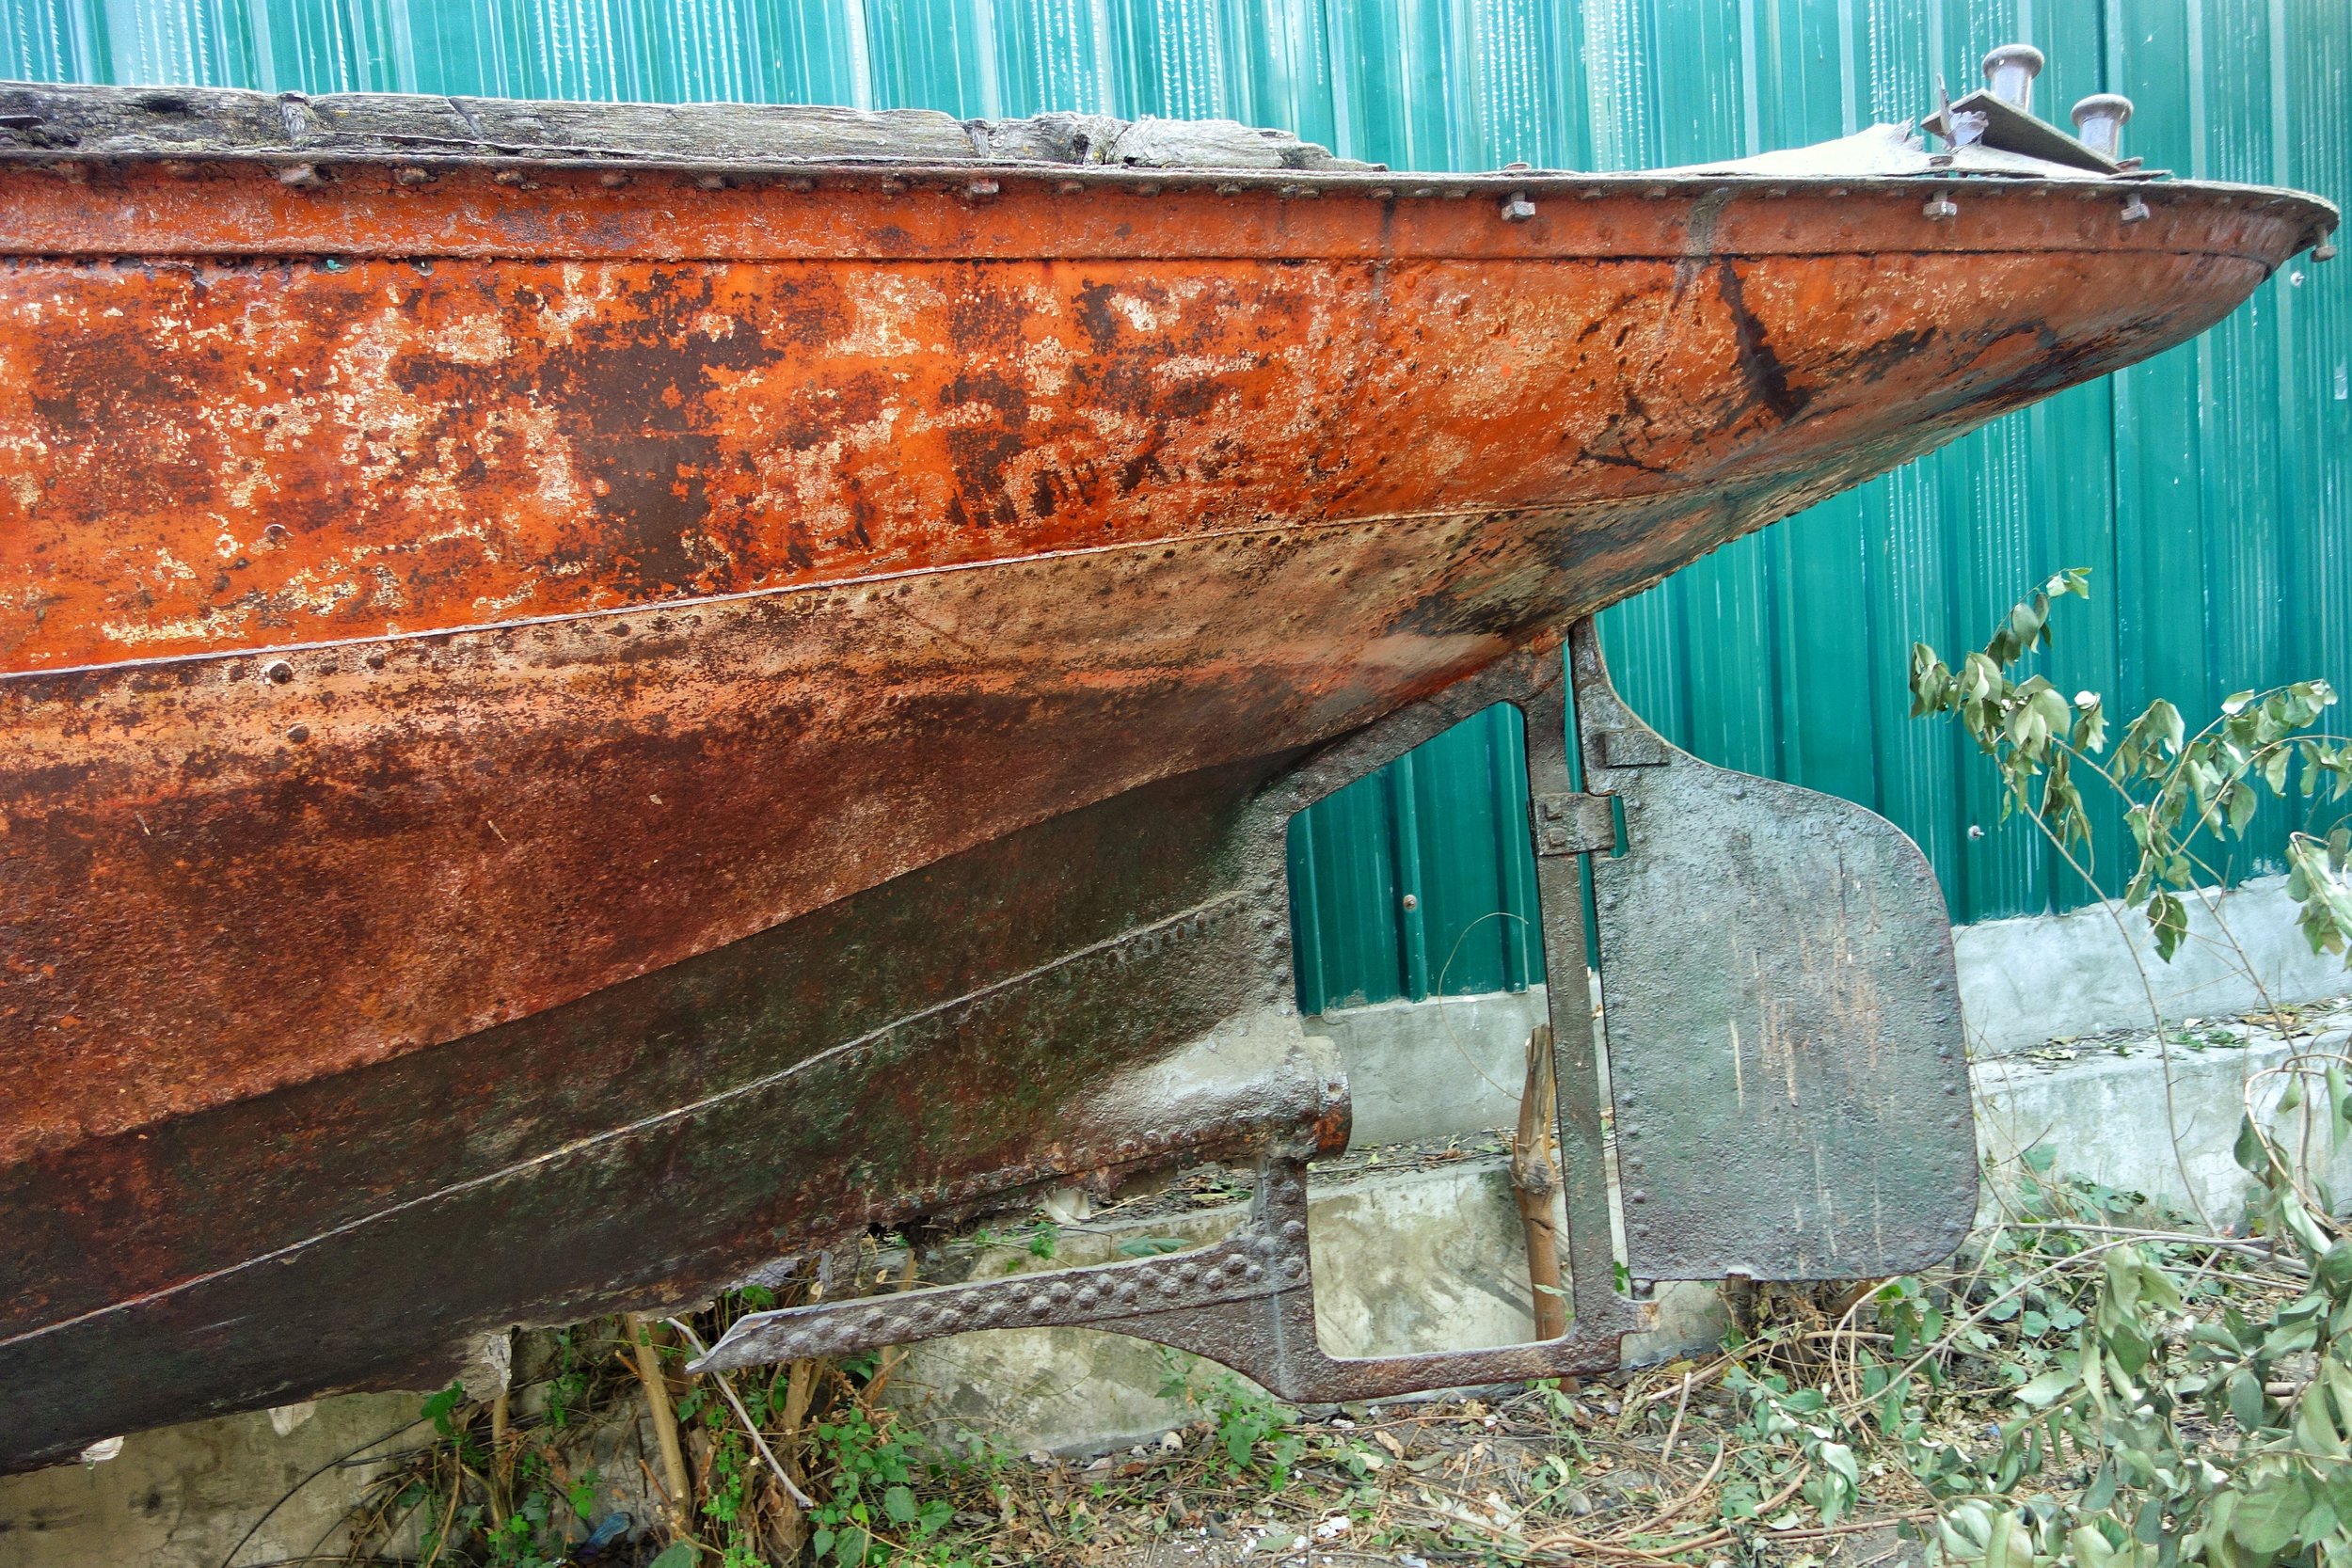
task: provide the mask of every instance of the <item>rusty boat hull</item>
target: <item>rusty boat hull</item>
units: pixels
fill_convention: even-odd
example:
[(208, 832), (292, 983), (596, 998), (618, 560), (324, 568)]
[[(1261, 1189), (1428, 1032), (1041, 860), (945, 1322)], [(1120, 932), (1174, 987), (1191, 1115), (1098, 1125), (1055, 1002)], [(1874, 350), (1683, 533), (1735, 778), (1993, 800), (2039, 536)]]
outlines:
[[(1289, 1009), (1278, 867), (1238, 830), (1308, 758), (1495, 665), (1543, 657), (1573, 623), (1740, 535), (1898, 465), (1996, 415), (2192, 337), (2334, 224), (2326, 206), (2287, 193), (2097, 178), (1951, 181), (1880, 173), (1402, 176), (1280, 149), (1277, 167), (1128, 166), (1005, 154), (977, 134), (927, 156), (775, 158), (337, 141), (328, 100), (285, 148), (172, 141), (169, 128), (239, 95), (182, 95), (135, 137), (0, 148), (0, 1385), (15, 1416), (0, 1465), (42, 1464), (124, 1430), (339, 1389), (437, 1384), (485, 1332), (705, 1294), (781, 1256), (1055, 1180), (1216, 1150), (1288, 1126), (1322, 1148), (1345, 1132), (1307, 1069), (1290, 1098), (1172, 1100), (1147, 1085), (1172, 1056), (1244, 1012)], [(98, 95), (23, 88), (33, 120), (62, 125)]]

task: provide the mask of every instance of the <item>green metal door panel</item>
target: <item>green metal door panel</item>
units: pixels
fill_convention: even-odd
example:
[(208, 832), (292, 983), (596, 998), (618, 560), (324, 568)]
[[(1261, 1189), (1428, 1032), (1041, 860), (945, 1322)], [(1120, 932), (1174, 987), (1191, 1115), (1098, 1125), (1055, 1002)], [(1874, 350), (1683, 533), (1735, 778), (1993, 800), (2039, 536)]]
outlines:
[[(1418, 755), (1410, 777), (1420, 840), (1412, 860), (1419, 869), (1419, 917), (1427, 957), (1425, 995), (1523, 988), (1539, 962), (1529, 962), (1530, 942), (1536, 927), (1531, 877), (1513, 879), (1513, 870), (1528, 861), (1521, 719), (1516, 708), (1490, 708)], [(1475, 781), (1496, 779), (1502, 787), (1476, 788)]]
[[(2015, 597), (2020, 587), (2051, 570), (2045, 530), (2036, 525), (2047, 515), (2047, 506), (2030, 483), (2030, 424), (2012, 418), (1965, 437), (1958, 450), (1939, 452), (1933, 468), (1938, 483), (1941, 519), (1975, 518), (1971, 547), (1949, 548), (1949, 570), (1958, 605), (2002, 604)], [(2005, 893), (2026, 908), (2040, 907), (2048, 900), (2044, 842), (2029, 832), (1993, 832), (2000, 823), (2002, 798), (1992, 769), (1971, 763), (1961, 747), (1953, 759), (1960, 808), (1965, 821), (1957, 850), (1962, 869), (1958, 897), (1972, 903)], [(1984, 636), (1983, 616), (1957, 616), (1947, 644)]]
[[(2120, 687), (2132, 705), (2164, 694), (2209, 705), (2229, 690), (2305, 673), (2344, 674), (2344, 666), (2290, 666), (2283, 595), (2292, 537), (2309, 523), (2281, 510), (2280, 480), (2292, 462), (2282, 448), (2276, 325), (2281, 289), (2277, 281), (2205, 337), (2115, 378), (2117, 515), (2129, 522), (2118, 538), (2117, 583), (2124, 632)], [(2283, 7), (2207, 2), (2125, 7), (2108, 41), (2111, 78), (2139, 107), (2129, 134), (2150, 164), (2201, 177), (2266, 180), (2276, 172), (2275, 138), (2298, 134), (2278, 126), (2271, 94), (2217, 92), (2217, 83), (2268, 82), (2278, 55), (2273, 35)], [(2285, 816), (2274, 807), (2259, 817), (2253, 842), (2276, 843)], [(2258, 862), (2217, 867), (2238, 875), (2275, 867)], [(2297, 594), (2344, 589), (2305, 581)]]
[[(621, 99), (815, 102), (1009, 116), (1058, 109), (1127, 115), (1220, 116), (1287, 127), (1346, 154), (1405, 168), (1633, 167), (1738, 155), (1905, 119), (1976, 85), (1984, 50), (2021, 36), (2048, 55), (2035, 107), (2056, 121), (2085, 93), (2120, 89), (2137, 102), (2126, 150), (2185, 174), (2287, 184), (2352, 197), (2352, 7), (2342, 0), (0, 0), (0, 71), (19, 78)], [(1602, 618), (1620, 689), (1664, 734), (1706, 757), (1857, 799), (1890, 816), (1928, 849), (1961, 920), (2076, 905), (2081, 878), (2000, 805), (1986, 770), (1949, 730), (1908, 721), (1903, 659), (1915, 638), (1947, 650), (1978, 641), (2020, 587), (2064, 565), (2093, 567), (2095, 600), (2064, 608), (2050, 673), (2131, 711), (2156, 694), (2208, 707), (2229, 690), (2312, 674), (2352, 680), (2352, 269), (2297, 262), (2212, 334), (2153, 361), (2015, 415), (1899, 472), (1715, 554)], [(1490, 714), (1310, 813), (1292, 836), (1303, 1003), (1516, 987), (1536, 974), (1517, 714)], [(2110, 810), (2096, 852), (2113, 871), (2121, 824)]]
[(866, 0), (872, 99), (876, 106), (933, 108), (966, 118), (1000, 116), (1009, 112), (995, 29), (992, 25), (993, 7), (970, 0)]
[(1527, 849), (1523, 721), (1518, 710), (1502, 705), (1473, 716), (1378, 773), (1352, 784), (1293, 820), (1289, 845), (1292, 883), (1305, 895), (1295, 898), (1294, 923), (1302, 990), (1323, 1006), (1523, 988), (1542, 971), (1532, 861)]
[(1771, 646), (1774, 731), (1778, 741), (1778, 777), (1876, 806), (1879, 783), (1871, 750), (1852, 744), (1858, 730), (1865, 732), (1879, 701), (1870, 682), (1882, 636), (1872, 617), (1873, 572), (1864, 506), (1860, 498), (1848, 494), (1812, 509), (1804, 530), (1773, 530), (1761, 536), (1766, 566), (1775, 578), (1772, 603), (1778, 629)]
[[(2114, 401), (2110, 386), (2103, 383), (2071, 390), (2025, 413), (2030, 466), (2022, 476), (2036, 532), (2031, 555), (2006, 591), (2058, 565), (2091, 567), (2096, 597), (2089, 606), (2070, 602), (2056, 653), (2041, 664), (2073, 691), (2096, 690), (2120, 705), (2122, 621), (2115, 612), (2119, 536), (2112, 483), (2115, 445)], [(2078, 906), (2090, 896), (2090, 884), (2065, 855), (2033, 836), (2012, 832), (2009, 836), (2038, 854), (2042, 872), (2039, 888), (2008, 888), (1996, 881), (1982, 891), (1986, 909), (2008, 912)], [(2126, 841), (2121, 807), (2111, 795), (2085, 794), (2097, 830), (2093, 844), (2103, 863), (2082, 869), (2105, 873)], [(1986, 777), (1985, 765), (1963, 747), (1954, 763)], [(2004, 586), (1988, 584), (1987, 594), (1997, 597)], [(1980, 640), (1986, 626), (1963, 628)]]
[(1290, 880), (1294, 891), (1294, 942), (1302, 1004), (1311, 1009), (1392, 999), (1407, 992), (1397, 900), (1396, 869), (1391, 836), (1390, 780), (1386, 775), (1358, 782), (1294, 820), (1289, 834)]

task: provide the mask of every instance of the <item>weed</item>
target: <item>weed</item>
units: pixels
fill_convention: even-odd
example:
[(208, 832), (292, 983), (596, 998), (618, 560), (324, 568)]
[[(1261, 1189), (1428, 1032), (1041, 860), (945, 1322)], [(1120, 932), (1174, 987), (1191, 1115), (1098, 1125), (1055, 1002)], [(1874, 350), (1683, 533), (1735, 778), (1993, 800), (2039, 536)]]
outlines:
[(1306, 1440), (1292, 1431), (1296, 1413), (1229, 1374), (1215, 1379), (1202, 1403), (1214, 1425), (1215, 1447), (1224, 1455), (1229, 1475), (1260, 1471), (1272, 1491), (1280, 1492), (1290, 1484), (1293, 1468), (1306, 1449)]
[(953, 1512), (951, 1504), (936, 1497), (918, 1501), (913, 1487), (929, 1475), (903, 1439), (879, 1426), (864, 1408), (851, 1404), (835, 1421), (818, 1423), (815, 1429), (817, 1447), (832, 1478), (831, 1496), (815, 1510), (813, 1544), (818, 1559), (847, 1567), (904, 1560), (959, 1560), (948, 1553), (933, 1558), (926, 1549), (944, 1532)]
[(549, 1568), (571, 1560), (576, 1528), (585, 1534), (596, 1506), (599, 1478), (592, 1467), (571, 1474), (559, 1455), (562, 1442), (576, 1431), (594, 1381), (573, 1354), (580, 1328), (556, 1336), (556, 1364), (541, 1385), (540, 1415), (495, 1449), (483, 1420), (488, 1406), (469, 1400), (462, 1386), (454, 1384), (424, 1400), (419, 1418), (431, 1425), (437, 1440), (385, 1483), (382, 1497), (354, 1515), (352, 1555), (358, 1560), (372, 1539), (391, 1534), (401, 1521), (416, 1516), (424, 1557), (437, 1561), (491, 1568)]

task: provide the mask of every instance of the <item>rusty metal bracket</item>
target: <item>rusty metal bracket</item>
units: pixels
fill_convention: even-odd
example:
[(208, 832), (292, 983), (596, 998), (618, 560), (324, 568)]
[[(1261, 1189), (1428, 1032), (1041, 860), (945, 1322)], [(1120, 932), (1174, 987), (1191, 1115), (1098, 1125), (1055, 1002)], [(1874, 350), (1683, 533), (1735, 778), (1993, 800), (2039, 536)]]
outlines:
[(1596, 852), (1608, 853), (1614, 849), (1616, 841), (1613, 808), (1606, 797), (1569, 792), (1532, 796), (1530, 805), (1535, 855), (1542, 857)]

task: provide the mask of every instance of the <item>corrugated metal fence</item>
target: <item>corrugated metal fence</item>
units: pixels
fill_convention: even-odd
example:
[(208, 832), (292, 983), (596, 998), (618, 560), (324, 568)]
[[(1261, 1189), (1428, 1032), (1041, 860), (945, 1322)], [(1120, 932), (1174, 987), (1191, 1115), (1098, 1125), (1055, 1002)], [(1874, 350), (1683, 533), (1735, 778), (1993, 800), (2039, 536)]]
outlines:
[[(2352, 5), (2340, 0), (0, 0), (0, 72), (18, 78), (612, 99), (800, 101), (1014, 116), (1053, 108), (1235, 119), (1287, 127), (1348, 155), (1428, 170), (1505, 164), (1610, 169), (1693, 161), (1822, 139), (1925, 110), (1940, 75), (1963, 91), (1990, 45), (2025, 38), (2050, 55), (2037, 103), (2053, 116), (2086, 92), (2123, 91), (2138, 105), (2127, 149), (2186, 175), (2297, 185), (2343, 201), (2352, 191)], [(2065, 610), (2053, 676), (2135, 706), (2156, 694), (2207, 705), (2231, 689), (2317, 673), (2352, 688), (2352, 267), (2296, 264), (2215, 332), (2158, 360), (2038, 406), (1697, 564), (1605, 618), (1606, 642), (1628, 697), (1668, 735), (1708, 759), (1839, 793), (1885, 812), (1928, 847), (1962, 920), (2071, 906), (2086, 895), (2025, 828), (2000, 824), (1987, 774), (1947, 733), (1904, 719), (1907, 643), (1978, 641), (2018, 588), (2060, 565), (2094, 567), (2097, 599)], [(1520, 986), (1536, 974), (1514, 715), (1490, 713), (1320, 809), (1294, 836), (1305, 1004)]]

